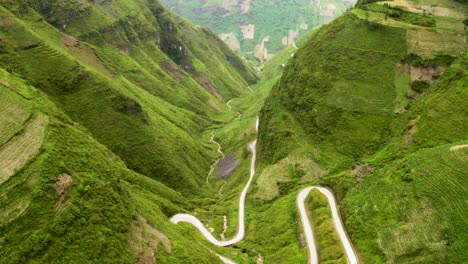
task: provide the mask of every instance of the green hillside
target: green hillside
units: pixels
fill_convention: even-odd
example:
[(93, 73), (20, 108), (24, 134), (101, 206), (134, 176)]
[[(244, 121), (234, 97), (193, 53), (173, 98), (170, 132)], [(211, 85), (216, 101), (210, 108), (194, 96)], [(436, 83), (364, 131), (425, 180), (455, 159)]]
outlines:
[(6, 1), (0, 1), (0, 197), (0, 263), (131, 263), (156, 260), (162, 263), (174, 263), (182, 260), (194, 263), (214, 263), (220, 260), (202, 243), (192, 244), (198, 237), (169, 222), (168, 218), (177, 212), (188, 210), (196, 206), (183, 198), (203, 195), (202, 185), (215, 154), (213, 147), (208, 143), (209, 127), (226, 120), (219, 114), (227, 109), (225, 102), (244, 93), (249, 85), (257, 81), (255, 73), (209, 30), (194, 25), (168, 11), (157, 1)]
[[(48, 1), (34, 2), (2, 1), (2, 44), (1, 64), (3, 68), (20, 76), (31, 84), (45, 92), (56, 105), (76, 122), (82, 124), (95, 138), (122, 158), (130, 168), (185, 191), (195, 192), (201, 181), (200, 176), (209, 168), (210, 158), (206, 148), (198, 143), (205, 127), (211, 124), (216, 114), (224, 109), (223, 101), (239, 95), (248, 85), (256, 80), (254, 73), (208, 30), (197, 27), (169, 13), (158, 2), (132, 1), (95, 2), (81, 1)], [(187, 153), (184, 158), (178, 153)]]
[(191, 238), (181, 234), (178, 229), (167, 221), (167, 216), (187, 205), (180, 194), (157, 182), (128, 169), (123, 161), (103, 145), (97, 142), (83, 126), (73, 121), (56, 107), (46, 94), (35, 88), (19, 77), (1, 70), (0, 104), (2, 108), (2, 120), (7, 117), (9, 122), (17, 125), (2, 129), (2, 135), (9, 139), (0, 147), (1, 167), (1, 177), (0, 194), (3, 198), (1, 202), (0, 233), (0, 263), (116, 263), (131, 263), (139, 259), (151, 257), (154, 251), (157, 259), (167, 263), (176, 256), (198, 262), (211, 262), (217, 260), (207, 250), (199, 245), (191, 245)]
[[(350, 236), (364, 263), (465, 263), (468, 259), (465, 249), (468, 238), (467, 226), (466, 179), (468, 168), (466, 160), (468, 80), (466, 76), (468, 59), (466, 51), (464, 21), (467, 9), (464, 5), (454, 2), (413, 3), (404, 1), (368, 3), (362, 0), (358, 6), (312, 35), (286, 67), (281, 79), (274, 87), (260, 115), (259, 153), (263, 169), (257, 181), (257, 197), (276, 214), (275, 208), (284, 203), (289, 194), (297, 191), (297, 186), (316, 184), (328, 186), (337, 194)], [(337, 243), (330, 240), (319, 245), (328, 257)], [(317, 223), (320, 234), (328, 229), (323, 224)], [(268, 229), (262, 229), (257, 234), (264, 236)]]
[[(467, 3), (448, 0), (393, 1), (389, 2), (362, 1), (332, 22), (314, 30), (294, 46), (267, 47), (277, 54), (254, 71), (210, 30), (197, 26), (173, 13), (156, 0), (0, 0), (0, 263), (221, 263), (220, 254), (238, 263), (307, 263), (308, 252), (296, 202), (298, 192), (306, 186), (318, 185), (330, 188), (335, 195), (343, 222), (361, 263), (468, 263), (468, 203), (468, 93), (466, 27)], [(304, 202), (314, 230), (320, 263), (348, 263), (333, 223), (330, 207), (320, 192), (313, 190)], [(193, 213), (216, 239), (231, 238), (238, 232), (239, 196), (248, 178), (252, 154), (246, 146), (258, 137), (256, 172), (245, 203), (246, 234), (242, 241), (227, 247), (217, 247), (208, 242), (190, 223), (172, 224), (169, 218), (179, 213)], [(203, 15), (203, 19), (238, 27), (234, 20), (244, 1), (185, 1), (184, 11), (216, 10)], [(241, 18), (278, 19), (275, 14), (302, 14), (311, 11), (300, 1), (279, 1), (276, 10), (260, 14), (266, 1), (251, 1), (249, 11)], [(298, 22), (277, 21), (272, 28), (280, 37), (283, 31), (303, 22), (301, 15), (294, 15)], [(218, 21), (220, 3), (230, 5), (233, 16)], [(228, 176), (219, 177), (229, 160), (236, 164)], [(325, 22), (314, 15), (310, 24)], [(258, 134), (255, 129), (257, 116), (260, 120)], [(335, 2), (319, 1), (322, 7)]]

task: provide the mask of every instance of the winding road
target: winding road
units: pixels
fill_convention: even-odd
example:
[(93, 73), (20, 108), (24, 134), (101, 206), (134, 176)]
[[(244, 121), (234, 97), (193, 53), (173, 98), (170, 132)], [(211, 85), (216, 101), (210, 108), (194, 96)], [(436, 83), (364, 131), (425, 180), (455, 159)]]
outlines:
[[(172, 217), (170, 221), (176, 224), (182, 222), (186, 222), (190, 223), (196, 227), (203, 235), (207, 239), (213, 244), (219, 246), (227, 246), (232, 245), (238, 242), (242, 241), (245, 235), (245, 220), (244, 216), (245, 212), (245, 206), (246, 196), (251, 183), (253, 177), (255, 173), (256, 153), (256, 146), (257, 140), (255, 140), (248, 145), (252, 153), (252, 156), (250, 170), (250, 176), (248, 181), (241, 193), (239, 201), (238, 225), (238, 231), (236, 235), (232, 239), (225, 241), (220, 241), (215, 238), (205, 227), (198, 218), (192, 215), (188, 214), (177, 214)], [(258, 118), (256, 124), (256, 131), (258, 131)]]
[(309, 259), (309, 263), (313, 264), (318, 263), (318, 258), (317, 251), (313, 234), (312, 226), (308, 218), (307, 212), (305, 208), (305, 200), (310, 192), (314, 189), (318, 189), (322, 194), (326, 196), (328, 202), (331, 209), (333, 222), (336, 230), (339, 236), (348, 259), (348, 264), (357, 264), (358, 260), (357, 256), (348, 237), (345, 232), (341, 218), (338, 212), (335, 198), (332, 192), (328, 189), (321, 187), (315, 186), (311, 186), (305, 188), (299, 192), (296, 201), (299, 211), (306, 239), (308, 245)]
[(294, 41), (292, 44), (295, 49), (299, 49), (295, 43)]
[[(339, 215), (335, 198), (332, 192), (328, 189), (317, 186), (309, 186), (300, 191), (297, 197), (296, 201), (307, 242), (309, 257), (309, 263), (314, 264), (318, 264), (318, 256), (314, 238), (312, 226), (309, 220), (305, 206), (305, 200), (310, 192), (314, 189), (318, 189), (327, 199), (331, 209), (333, 222), (336, 230), (339, 236), (348, 259), (348, 264), (359, 264), (357, 256), (351, 243), (345, 231), (340, 215)], [(214, 245), (223, 247), (232, 245), (243, 240), (245, 233), (245, 203), (247, 193), (255, 173), (256, 155), (256, 149), (257, 139), (249, 144), (252, 155), (250, 169), (250, 176), (248, 181), (241, 193), (239, 201), (238, 226), (237, 234), (231, 240), (219, 240), (214, 237), (201, 222), (198, 218), (189, 214), (176, 214), (169, 220), (176, 225), (181, 222), (186, 222), (192, 224), (201, 232), (204, 237)], [(230, 260), (218, 254), (215, 254), (225, 263), (235, 263)], [(259, 123), (259, 119), (257, 118), (255, 126), (255, 129), (258, 133)], [(228, 225), (225, 220), (224, 225)], [(225, 229), (222, 236), (224, 238)]]

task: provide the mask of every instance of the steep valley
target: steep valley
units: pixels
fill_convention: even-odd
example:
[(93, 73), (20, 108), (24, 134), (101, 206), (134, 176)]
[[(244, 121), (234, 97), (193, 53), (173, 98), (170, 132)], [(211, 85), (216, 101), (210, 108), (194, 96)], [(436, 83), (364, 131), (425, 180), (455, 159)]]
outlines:
[[(155, 0), (0, 0), (0, 263), (315, 263), (313, 254), (319, 263), (468, 263), (468, 172), (468, 57), (466, 41), (468, 2), (451, 0), (385, 1), (362, 0), (331, 22), (315, 18), (315, 23), (330, 22), (287, 44), (269, 48), (277, 54), (254, 70), (214, 33), (179, 16)], [(223, 20), (216, 14), (218, 5), (229, 5), (245, 18), (259, 11), (259, 1), (171, 1), (179, 13), (220, 33), (209, 21), (236, 27), (232, 16)], [(314, 13), (308, 9), (296, 11), (302, 1), (280, 1), (277, 12)], [(216, 15), (195, 10), (215, 10)], [(242, 43), (242, 51), (253, 44)]]

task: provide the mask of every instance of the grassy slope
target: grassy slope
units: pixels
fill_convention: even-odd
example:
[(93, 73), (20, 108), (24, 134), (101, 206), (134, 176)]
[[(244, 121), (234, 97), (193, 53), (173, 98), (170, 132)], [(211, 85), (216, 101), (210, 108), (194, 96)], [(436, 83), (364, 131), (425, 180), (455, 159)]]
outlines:
[[(0, 94), (1, 122), (0, 153), (8, 167), (8, 173), (1, 172), (0, 196), (5, 197), (0, 204), (0, 263), (40, 262), (45, 263), (83, 263), (133, 263), (140, 259), (152, 259), (153, 251), (157, 262), (176, 263), (182, 260), (194, 263), (214, 263), (220, 260), (204, 246), (199, 234), (167, 221), (173, 214), (194, 208), (197, 204), (186, 202), (182, 195), (160, 182), (189, 194), (201, 195), (201, 187), (215, 152), (207, 142), (205, 128), (227, 120), (218, 113), (227, 109), (223, 101), (211, 94), (194, 79), (205, 75), (225, 100), (241, 94), (249, 84), (256, 81), (255, 73), (209, 31), (195, 26), (167, 11), (157, 1), (72, 1), (4, 1), (0, 8)], [(72, 179), (63, 195), (54, 189), (66, 174)], [(167, 64), (171, 65), (171, 73), (164, 69)], [(17, 155), (11, 149), (24, 150)]]
[[(404, 30), (393, 28), (383, 28), (379, 30), (370, 30), (363, 21), (354, 18), (352, 14), (347, 14), (329, 25), (326, 30), (321, 30), (306, 43), (307, 48), (299, 50), (287, 69), (281, 80), (276, 86), (268, 103), (262, 112), (262, 126), (266, 128), (260, 138), (262, 148), (260, 154), (264, 161), (275, 162), (285, 157), (295, 145), (288, 143), (303, 139), (302, 134), (311, 134), (306, 139), (324, 147), (322, 151), (329, 150), (330, 155), (342, 155), (352, 158), (357, 158), (376, 150), (387, 138), (388, 126), (393, 114), (392, 104), (395, 93), (392, 89), (394, 76), (393, 71), (396, 61), (405, 55), (405, 45), (400, 44), (406, 39)], [(285, 131), (269, 131), (277, 127), (284, 127), (280, 124), (292, 121), (293, 125), (284, 125)], [(357, 131), (352, 138), (345, 138), (349, 130)], [(352, 40), (358, 37), (366, 40), (358, 43)], [(281, 125), (269, 126), (267, 122), (277, 122)], [(278, 114), (277, 108), (284, 109), (285, 114)], [(382, 38), (387, 41), (381, 43)], [(293, 131), (297, 126), (297, 132)]]
[[(407, 27), (390, 27), (360, 19), (354, 15), (358, 11), (352, 11), (325, 27), (307, 41), (286, 68), (280, 82), (276, 84), (261, 113), (260, 134), (260, 167), (268, 169), (273, 164), (289, 167), (283, 179), (276, 179), (279, 193), (271, 202), (265, 202), (272, 198), (258, 193), (260, 208), (270, 208), (272, 215), (280, 214), (274, 208), (280, 205), (303, 184), (295, 175), (304, 175), (305, 164), (311, 160), (318, 165), (315, 178), (307, 180), (307, 184), (327, 185), (334, 189), (343, 205), (342, 211), (351, 236), (363, 260), (370, 263), (392, 262), (397, 263), (437, 263), (443, 260), (455, 263), (466, 262), (466, 253), (462, 249), (468, 241), (463, 226), (466, 226), (466, 204), (461, 194), (467, 192), (467, 186), (462, 181), (466, 165), (466, 149), (450, 151), (450, 146), (464, 143), (468, 137), (466, 114), (467, 103), (466, 82), (466, 55), (461, 55), (429, 89), (416, 101), (402, 101), (401, 90), (406, 78), (397, 72), (396, 64), (407, 55)], [(363, 178), (350, 170), (358, 164), (369, 164), (375, 169), (364, 173)], [(259, 238), (276, 236), (267, 229), (259, 229), (251, 235)], [(276, 251), (265, 248), (261, 252), (267, 259), (276, 255)], [(398, 114), (393, 111), (403, 104), (409, 112)], [(291, 236), (288, 243), (298, 243), (298, 236)], [(278, 221), (285, 226), (289, 223)]]
[[(447, 260), (454, 263), (463, 263), (468, 257), (465, 251), (468, 235), (463, 228), (466, 224), (466, 203), (462, 197), (468, 188), (465, 182), (466, 160), (466, 149), (450, 150), (451, 146), (465, 143), (468, 129), (466, 125), (466, 101), (468, 94), (466, 88), (466, 55), (453, 64), (440, 79), (414, 107), (413, 111), (409, 116), (411, 126), (402, 131), (405, 136), (398, 137), (381, 152), (369, 161), (379, 169), (367, 177), (363, 185), (353, 189), (344, 200), (350, 232), (356, 235), (356, 242), (360, 245), (363, 256), (369, 259), (379, 259), (376, 255), (382, 254), (380, 258), (392, 259), (398, 262), (409, 262), (414, 259), (420, 262), (438, 262)], [(414, 126), (413, 141), (408, 142), (407, 133)], [(375, 241), (376, 237), (380, 241), (378, 250)]]
[(318, 190), (313, 190), (310, 194), (307, 200), (308, 208), (310, 208), (309, 219), (312, 219), (314, 227), (314, 235), (317, 242), (318, 254), (322, 263), (347, 263), (346, 256), (340, 240), (332, 222), (331, 211), (325, 196), (321, 194)]
[[(20, 2), (4, 0), (1, 11), (3, 15), (1, 36), (3, 40), (1, 64), (10, 71), (21, 75), (30, 82), (47, 93), (54, 102), (74, 120), (84, 125), (95, 137), (123, 159), (131, 169), (160, 180), (176, 188), (195, 193), (209, 165), (210, 155), (198, 142), (205, 127), (211, 124), (218, 111), (225, 106), (193, 79), (203, 75), (208, 77), (220, 94), (226, 98), (238, 95), (255, 77), (252, 70), (248, 68), (222, 43), (206, 30), (198, 28), (168, 12), (158, 3), (119, 1), (90, 4), (86, 1), (70, 3), (60, 1)], [(179, 75), (172, 76), (163, 69), (162, 63), (172, 63)], [(66, 36), (57, 29), (64, 29)]]
[[(132, 252), (127, 245), (131, 242), (130, 223), (139, 215), (144, 216), (154, 228), (167, 235), (171, 244), (171, 254), (162, 248), (152, 247), (158, 260), (168, 263), (177, 259), (184, 259), (201, 263), (212, 263), (218, 260), (199, 244), (192, 245), (191, 238), (181, 232), (180, 228), (169, 223), (167, 216), (182, 210), (181, 206), (187, 206), (180, 194), (157, 182), (126, 168), (125, 163), (108, 149), (93, 139), (89, 133), (80, 125), (72, 121), (51, 102), (44, 93), (33, 87), (23, 80), (2, 70), (1, 78), (8, 86), (0, 85), (0, 91), (17, 109), (32, 116), (47, 116), (50, 122), (45, 127), (44, 140), (38, 154), (28, 160), (26, 166), (18, 167), (15, 175), (0, 186), (0, 195), (7, 198), (0, 203), (1, 210), (0, 233), (0, 263), (28, 263), (32, 262), (49, 263), (82, 263), (83, 261), (91, 263), (132, 263), (136, 261), (138, 252)], [(64, 192), (56, 192), (59, 175), (67, 174), (71, 176), (71, 181)], [(23, 124), (24, 128), (35, 121), (31, 119)], [(29, 132), (26, 130), (15, 133), (20, 136)], [(15, 116), (14, 121), (20, 121), (23, 116)], [(2, 111), (2, 120), (9, 114)], [(3, 147), (16, 142), (12, 141), (1, 145)]]

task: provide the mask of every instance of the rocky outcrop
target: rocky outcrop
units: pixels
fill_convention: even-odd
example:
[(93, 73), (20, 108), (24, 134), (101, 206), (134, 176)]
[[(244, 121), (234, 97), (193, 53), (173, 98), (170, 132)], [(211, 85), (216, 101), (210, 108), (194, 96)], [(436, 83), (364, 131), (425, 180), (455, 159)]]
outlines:
[(240, 42), (234, 33), (223, 33), (219, 35), (219, 36), (228, 46), (232, 51), (236, 52), (240, 52), (241, 50)]

